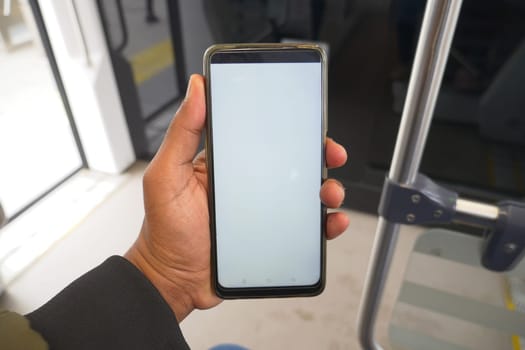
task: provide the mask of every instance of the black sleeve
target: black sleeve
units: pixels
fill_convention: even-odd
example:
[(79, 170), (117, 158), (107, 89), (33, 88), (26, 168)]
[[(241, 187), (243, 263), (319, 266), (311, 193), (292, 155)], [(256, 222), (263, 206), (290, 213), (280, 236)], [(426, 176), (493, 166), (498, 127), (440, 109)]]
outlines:
[(122, 257), (113, 256), (97, 267), (76, 280), (43, 306), (26, 316), (30, 321), (31, 327), (42, 335), (48, 343), (51, 350), (84, 349), (189, 349), (182, 334), (175, 316), (171, 309), (154, 286), (150, 282), (136, 267)]

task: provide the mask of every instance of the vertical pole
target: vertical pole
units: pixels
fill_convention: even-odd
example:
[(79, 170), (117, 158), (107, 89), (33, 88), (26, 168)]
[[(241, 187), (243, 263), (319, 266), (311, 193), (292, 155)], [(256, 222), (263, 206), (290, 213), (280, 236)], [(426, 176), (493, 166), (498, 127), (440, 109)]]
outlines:
[[(400, 128), (388, 178), (392, 181), (401, 184), (412, 184), (417, 176), (436, 102), (461, 6), (462, 0), (428, 0), (426, 7), (406, 98)], [(358, 335), (362, 348), (368, 350), (381, 348), (374, 338), (374, 328), (397, 239), (400, 224), (391, 223), (380, 216), (376, 232), (375, 241), (370, 260), (358, 317)]]

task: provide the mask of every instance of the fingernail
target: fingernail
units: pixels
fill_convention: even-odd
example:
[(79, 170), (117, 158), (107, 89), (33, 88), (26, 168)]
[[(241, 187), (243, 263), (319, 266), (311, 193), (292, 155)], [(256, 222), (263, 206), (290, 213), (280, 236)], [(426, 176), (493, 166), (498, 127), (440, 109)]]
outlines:
[(339, 188), (343, 191), (342, 192), (343, 197), (340, 204), (339, 203), (339, 207), (343, 206), (344, 203), (346, 198), (347, 190), (342, 184), (343, 183), (340, 183), (341, 187)]
[(187, 98), (191, 95), (192, 81), (193, 80), (191, 76), (190, 79), (189, 78), (186, 94), (186, 98)]

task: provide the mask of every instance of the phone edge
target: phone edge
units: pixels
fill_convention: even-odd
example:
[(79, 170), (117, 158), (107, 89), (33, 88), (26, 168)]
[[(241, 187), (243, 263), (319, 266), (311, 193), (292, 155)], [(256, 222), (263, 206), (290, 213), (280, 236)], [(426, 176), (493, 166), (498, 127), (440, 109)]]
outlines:
[(210, 249), (211, 281), (214, 292), (222, 299), (248, 299), (271, 298), (304, 297), (310, 297), (320, 295), (326, 287), (326, 263), (327, 259), (326, 244), (326, 229), (327, 207), (321, 202), (321, 265), (319, 282), (311, 286), (291, 287), (226, 288), (222, 287), (218, 281), (217, 261), (216, 250), (217, 246), (216, 241), (215, 213), (214, 195), (211, 190), (214, 186), (212, 146), (211, 117), (210, 72), (211, 58), (215, 52), (226, 50), (246, 50), (244, 51), (267, 49), (308, 49), (317, 51), (321, 57), (322, 73), (322, 128), (321, 132), (322, 152), (321, 160), (322, 164), (321, 186), (327, 178), (326, 153), (326, 142), (328, 127), (328, 111), (327, 107), (328, 85), (328, 60), (325, 52), (320, 45), (304, 43), (258, 43), (254, 44), (216, 44), (208, 47), (203, 56), (203, 72), (205, 80), (206, 112), (205, 146), (206, 162), (208, 173), (208, 207), (210, 230)]

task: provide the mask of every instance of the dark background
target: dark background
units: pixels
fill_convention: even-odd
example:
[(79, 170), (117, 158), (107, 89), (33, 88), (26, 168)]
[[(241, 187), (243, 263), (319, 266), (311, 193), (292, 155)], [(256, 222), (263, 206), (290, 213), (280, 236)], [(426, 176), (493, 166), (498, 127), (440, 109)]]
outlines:
[[(153, 14), (159, 20), (147, 24), (151, 26), (166, 26), (166, 35), (171, 40), (175, 59), (172, 68), (165, 71), (175, 83), (176, 88), (169, 99), (170, 103), (160, 106), (148, 117), (136, 112), (142, 98), (129, 75), (128, 59), (118, 53), (120, 38), (112, 39), (110, 30), (120, 26), (118, 0), (99, 2), (123, 102), (127, 106), (128, 122), (134, 138), (137, 154), (146, 159), (154, 153), (185, 88), (185, 82), (190, 73), (199, 72), (204, 49), (212, 43), (241, 42), (278, 42), (284, 40), (320, 41), (329, 44), (329, 135), (345, 146), (349, 152), (350, 160), (343, 168), (332, 171), (330, 175), (340, 179), (348, 189), (347, 207), (376, 213), (383, 180), (391, 160), (425, 4), (422, 0), (369, 1), (335, 0), (241, 0), (153, 1)], [(420, 171), (466, 197), (492, 202), (505, 198), (525, 198), (525, 2), (514, 0), (499, 1), (479, 0), (466, 0), (463, 4)], [(133, 7), (127, 1), (120, 7), (125, 22), (140, 12), (149, 17), (147, 2), (138, 1)], [(128, 25), (128, 41), (146, 35)], [(153, 43), (163, 38), (153, 37), (149, 39)]]

